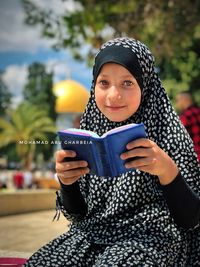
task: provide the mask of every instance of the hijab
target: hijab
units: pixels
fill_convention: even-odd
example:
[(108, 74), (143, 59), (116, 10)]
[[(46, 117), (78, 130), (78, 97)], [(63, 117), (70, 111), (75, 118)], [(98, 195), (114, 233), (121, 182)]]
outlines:
[[(149, 49), (144, 44), (137, 40), (123, 37), (111, 40), (102, 45), (95, 59), (95, 63), (93, 69), (93, 79), (89, 101), (81, 121), (81, 128), (95, 132), (100, 135), (116, 127), (130, 123), (144, 123), (148, 138), (152, 140), (170, 156), (176, 163), (183, 177), (191, 188), (200, 196), (200, 170), (196, 155), (194, 151), (193, 144), (187, 132), (181, 123), (169, 100), (156, 71), (154, 64), (154, 59)], [(99, 243), (104, 243), (121, 242), (126, 239), (131, 239), (135, 246), (155, 256), (156, 262), (161, 266), (195, 266), (196, 263), (200, 264), (200, 230), (199, 228), (188, 231), (179, 228), (174, 222), (169, 213), (159, 182), (158, 177), (138, 170), (136, 169), (116, 177), (110, 179), (88, 174), (83, 176), (79, 181), (81, 191), (88, 206), (88, 212), (85, 218), (78, 223), (81, 228), (90, 235), (90, 239), (94, 242)], [(141, 89), (142, 97), (141, 103), (136, 113), (126, 120), (121, 122), (113, 122), (108, 120), (100, 111), (96, 105), (94, 91), (96, 79), (103, 65), (108, 62), (113, 62), (121, 65), (128, 69), (138, 82)]]

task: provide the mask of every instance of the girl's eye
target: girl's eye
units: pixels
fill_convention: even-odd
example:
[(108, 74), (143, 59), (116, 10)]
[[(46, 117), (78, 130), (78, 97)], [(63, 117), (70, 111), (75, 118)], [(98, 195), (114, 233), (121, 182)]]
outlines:
[(101, 84), (99, 85), (106, 86), (109, 84), (108, 81), (104, 80), (102, 80), (98, 82)]
[(130, 86), (134, 84), (132, 83), (134, 82), (128, 80), (124, 81), (124, 83), (125, 86)]

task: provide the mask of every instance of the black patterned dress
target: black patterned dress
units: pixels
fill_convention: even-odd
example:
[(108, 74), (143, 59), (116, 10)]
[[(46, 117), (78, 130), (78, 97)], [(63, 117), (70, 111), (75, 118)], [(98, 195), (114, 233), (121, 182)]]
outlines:
[[(79, 183), (80, 190), (87, 207), (87, 212), (80, 214), (71, 214), (63, 207), (62, 197), (58, 196), (58, 203), (65, 216), (72, 221), (70, 230), (49, 243), (34, 254), (24, 266), (28, 267), (43, 266), (93, 266), (98, 267), (113, 266), (135, 266), (148, 267), (152, 266), (167, 267), (191, 267), (200, 266), (200, 227), (196, 226), (186, 230), (177, 225), (171, 215), (157, 177), (138, 170), (133, 170), (112, 179), (88, 174), (80, 178)], [(141, 77), (136, 77), (142, 92), (142, 100), (139, 109), (128, 120), (118, 123), (109, 121), (98, 109), (95, 102), (93, 81), (90, 98), (81, 122), (81, 128), (94, 131), (101, 135), (112, 128), (130, 123), (144, 123), (148, 137), (159, 145), (162, 149), (168, 153), (178, 166), (182, 177), (196, 194), (200, 196), (200, 169), (191, 139), (185, 129), (181, 124), (178, 117), (173, 109), (169, 100), (154, 68), (153, 58), (148, 48), (140, 42), (129, 38), (117, 38), (104, 44), (96, 57), (94, 68), (94, 80), (97, 75), (97, 67), (103, 61), (102, 54), (112, 61), (114, 57), (119, 64), (126, 66), (126, 61), (130, 65), (131, 58), (126, 58), (126, 54), (132, 53), (137, 59), (141, 73)], [(117, 48), (124, 49), (123, 58)]]

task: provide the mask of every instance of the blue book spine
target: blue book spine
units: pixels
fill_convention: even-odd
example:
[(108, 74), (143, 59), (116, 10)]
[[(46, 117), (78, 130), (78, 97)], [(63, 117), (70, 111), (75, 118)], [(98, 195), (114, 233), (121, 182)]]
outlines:
[(106, 176), (108, 176), (113, 177), (117, 175), (117, 171), (113, 157), (113, 152), (111, 143), (109, 142), (109, 138), (107, 138), (109, 137), (103, 138), (103, 141), (107, 157), (106, 158), (106, 162), (107, 166), (103, 167), (106, 168), (105, 175)]
[[(103, 171), (102, 161), (100, 151), (101, 143), (101, 139), (97, 138), (92, 138), (91, 136), (91, 140), (92, 144), (90, 148), (91, 148), (92, 154), (92, 158), (89, 163), (90, 173), (93, 174), (101, 176), (101, 175)], [(85, 152), (88, 153), (88, 151)]]
[(95, 157), (95, 161), (97, 165), (97, 173), (95, 173), (99, 176), (112, 176), (112, 171), (110, 163), (110, 156), (109, 152), (107, 148), (106, 142), (106, 138), (96, 138), (92, 140), (95, 142), (95, 146), (94, 146), (96, 150), (96, 153), (94, 153)]

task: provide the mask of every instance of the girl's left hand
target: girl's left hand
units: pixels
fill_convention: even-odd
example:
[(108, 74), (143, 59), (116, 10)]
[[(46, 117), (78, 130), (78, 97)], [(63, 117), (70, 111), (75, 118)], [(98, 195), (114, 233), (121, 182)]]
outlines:
[(159, 179), (161, 184), (164, 185), (168, 184), (173, 181), (178, 174), (179, 170), (177, 166), (174, 161), (170, 158), (168, 154), (161, 149), (156, 143), (150, 140), (145, 138), (141, 138), (133, 141), (127, 144), (126, 148), (129, 150), (121, 154), (121, 159), (124, 160), (136, 157), (141, 157), (129, 161), (129, 162), (125, 163), (125, 168), (135, 168), (153, 175), (157, 175)]

